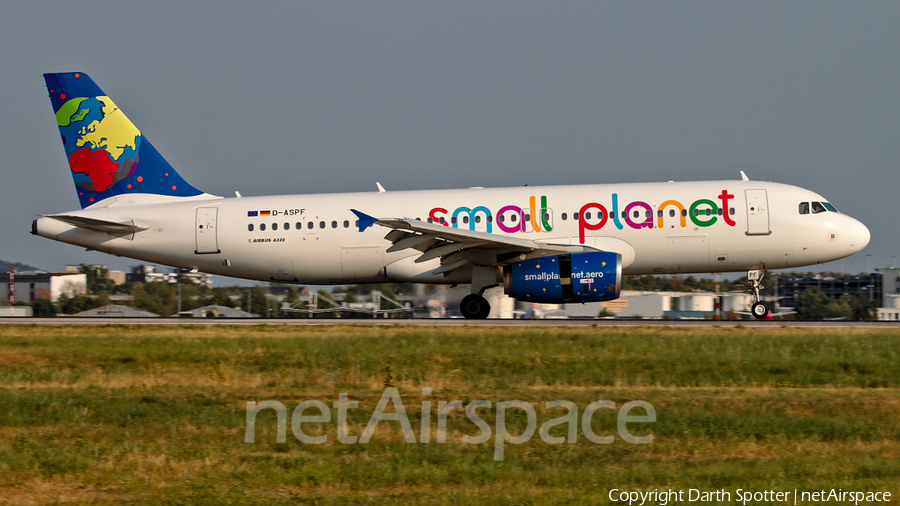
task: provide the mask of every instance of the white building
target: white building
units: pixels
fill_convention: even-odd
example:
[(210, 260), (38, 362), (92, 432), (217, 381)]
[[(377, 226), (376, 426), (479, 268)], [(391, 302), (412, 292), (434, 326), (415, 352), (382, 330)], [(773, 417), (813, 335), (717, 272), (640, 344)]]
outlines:
[(619, 299), (609, 301), (584, 303), (570, 303), (565, 305), (565, 313), (568, 318), (586, 318), (597, 317), (604, 311), (616, 317), (634, 317), (661, 318), (665, 312), (671, 310), (672, 299), (681, 295), (676, 292), (660, 292), (623, 290)]
[(715, 312), (715, 301), (716, 297), (714, 293), (694, 292), (683, 294), (679, 299), (679, 311), (692, 311)]
[(748, 312), (755, 301), (755, 297), (753, 295), (746, 293), (726, 293), (722, 295), (721, 312), (726, 313), (730, 311), (739, 312)]

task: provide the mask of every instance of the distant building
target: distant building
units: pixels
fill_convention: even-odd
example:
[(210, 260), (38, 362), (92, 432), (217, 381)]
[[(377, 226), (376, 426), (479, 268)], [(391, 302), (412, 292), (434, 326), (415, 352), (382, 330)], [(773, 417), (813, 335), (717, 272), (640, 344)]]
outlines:
[(672, 300), (682, 294), (675, 292), (659, 292), (623, 290), (618, 299), (600, 302), (578, 303), (570, 303), (565, 305), (565, 315), (570, 318), (591, 318), (598, 317), (602, 311), (615, 317), (632, 318), (638, 317), (651, 318), (661, 318), (667, 312), (671, 310)]
[[(122, 271), (108, 270), (106, 265), (89, 265), (85, 264), (85, 266), (92, 268), (96, 271), (103, 269), (107, 269), (107, 277), (116, 285), (120, 285), (126, 283), (126, 273)], [(82, 268), (82, 264), (68, 264), (64, 267), (66, 272), (76, 273), (80, 273)]]
[(129, 282), (138, 282), (145, 283), (162, 281), (160, 282), (176, 283), (180, 280), (184, 281), (186, 280), (204, 286), (212, 287), (213, 282), (210, 274), (183, 269), (170, 269), (170, 273), (158, 272), (156, 266), (150, 265), (131, 266), (131, 272), (126, 274), (126, 280)]
[[(63, 294), (70, 296), (86, 293), (86, 275), (66, 272), (29, 271), (31, 272), (15, 272), (15, 302), (31, 303), (35, 298), (49, 298), (55, 302)], [(0, 300), (9, 301), (9, 272), (2, 272), (0, 276), (0, 286), (4, 287)]]
[(231, 308), (226, 306), (214, 305), (210, 305), (179, 313), (175, 316), (182, 317), (205, 318), (256, 318), (258, 315), (246, 312), (239, 309)]
[(0, 317), (33, 317), (33, 312), (32, 307), (28, 306), (15, 306), (11, 307), (7, 306), (5, 307), (0, 307)]
[(114, 305), (109, 305), (77, 313), (70, 316), (79, 317), (160, 317), (157, 314), (133, 308), (128, 306)]
[(777, 275), (763, 282), (770, 299), (775, 299), (779, 308), (789, 307), (796, 308), (797, 300), (804, 291), (811, 288), (818, 288), (827, 296), (834, 299), (838, 299), (845, 294), (863, 293), (880, 307), (883, 305), (884, 281), (885, 276), (881, 273), (866, 274), (841, 276), (833, 276), (817, 274), (800, 276), (790, 275)]

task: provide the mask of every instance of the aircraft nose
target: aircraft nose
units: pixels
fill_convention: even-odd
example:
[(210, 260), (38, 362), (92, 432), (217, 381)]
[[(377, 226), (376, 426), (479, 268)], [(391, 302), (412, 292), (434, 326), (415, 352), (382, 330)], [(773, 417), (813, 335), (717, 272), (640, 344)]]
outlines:
[(850, 245), (851, 253), (855, 253), (865, 248), (870, 241), (871, 237), (869, 229), (863, 224), (857, 220), (853, 219), (850, 228)]

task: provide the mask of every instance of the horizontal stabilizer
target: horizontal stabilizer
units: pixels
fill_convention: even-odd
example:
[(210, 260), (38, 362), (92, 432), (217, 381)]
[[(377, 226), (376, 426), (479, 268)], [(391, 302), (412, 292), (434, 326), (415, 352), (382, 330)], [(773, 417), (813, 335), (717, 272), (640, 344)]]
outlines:
[(142, 231), (147, 230), (147, 227), (134, 226), (133, 221), (125, 222), (114, 222), (110, 221), (71, 215), (41, 215), (45, 217), (55, 219), (80, 228), (117, 235), (131, 234)]

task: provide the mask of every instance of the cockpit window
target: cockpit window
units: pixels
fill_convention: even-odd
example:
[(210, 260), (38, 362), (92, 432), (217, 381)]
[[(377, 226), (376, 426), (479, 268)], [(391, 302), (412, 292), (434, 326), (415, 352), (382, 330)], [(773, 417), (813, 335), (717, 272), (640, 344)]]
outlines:
[(826, 208), (819, 202), (812, 202), (812, 210), (813, 214), (817, 214), (826, 211)]
[(834, 206), (827, 202), (822, 202), (822, 204), (828, 211), (833, 212), (838, 212), (836, 208)]
[(803, 215), (808, 214), (809, 214), (809, 202), (801, 202), (799, 205), (799, 214)]

